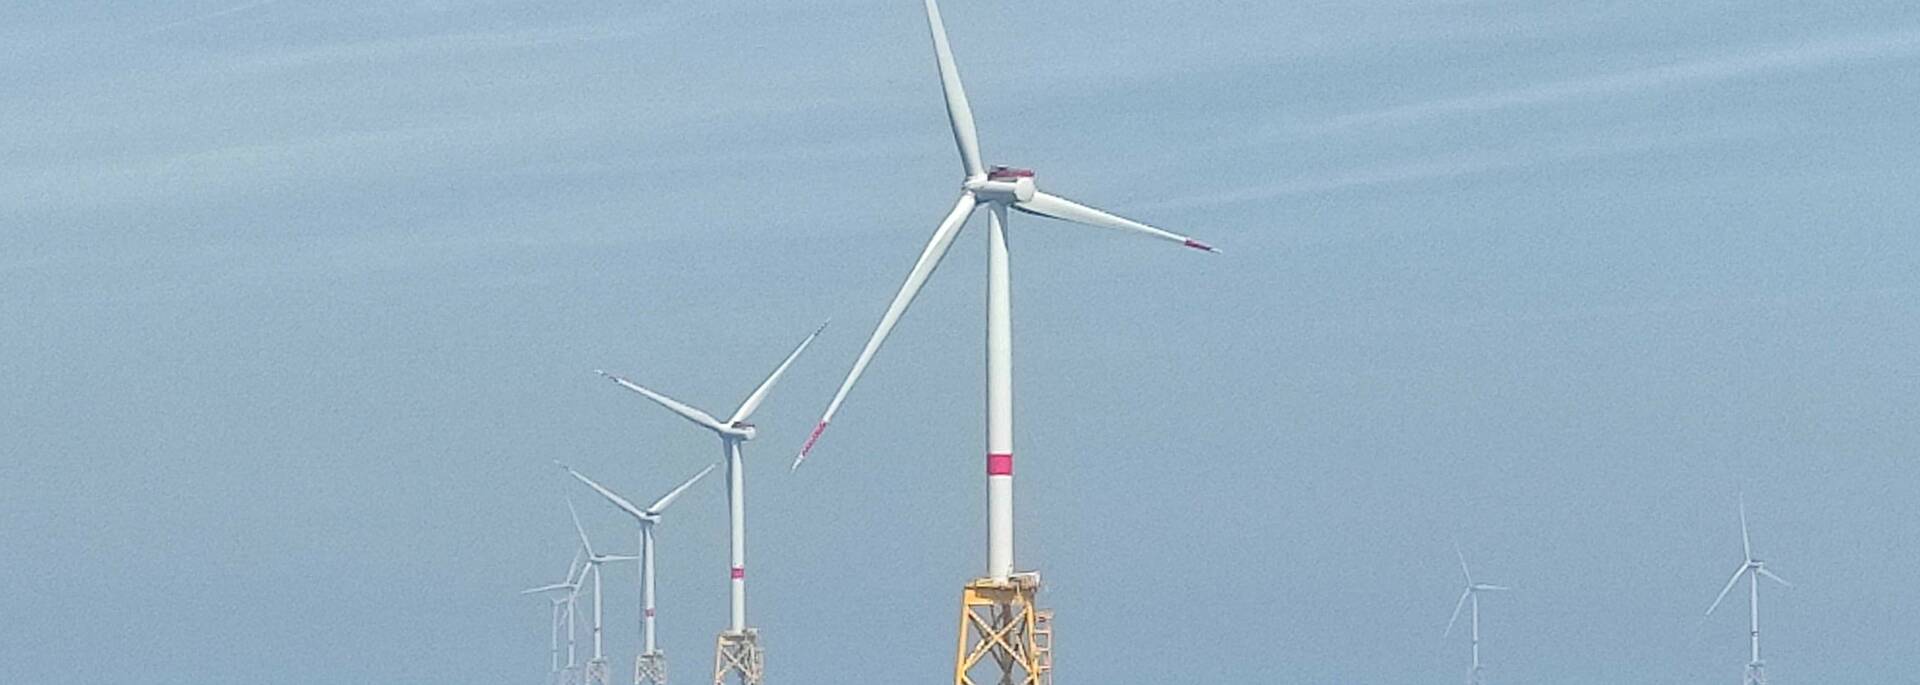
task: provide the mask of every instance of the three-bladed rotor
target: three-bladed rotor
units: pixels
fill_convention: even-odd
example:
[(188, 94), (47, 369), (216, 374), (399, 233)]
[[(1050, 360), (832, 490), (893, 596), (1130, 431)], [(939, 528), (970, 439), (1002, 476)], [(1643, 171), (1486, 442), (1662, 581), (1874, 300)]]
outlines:
[(663, 512), (686, 491), (716, 468), (719, 464), (711, 464), (645, 508), (638, 507), (630, 501), (581, 473), (563, 463), (554, 461), (570, 475), (601, 495), (615, 506), (646, 526), (658, 523)]
[[(522, 595), (550, 593), (563, 590), (572, 593), (576, 593), (585, 574), (580, 573), (582, 552), (581, 548), (576, 548), (573, 559), (570, 563), (564, 582), (531, 588), (521, 591)], [(580, 579), (576, 579), (576, 574), (580, 575)], [(555, 601), (565, 601), (563, 598)]]
[(1088, 206), (1038, 189), (1033, 171), (1003, 166), (987, 168), (982, 160), (972, 109), (967, 100), (936, 0), (925, 0), (925, 8), (952, 135), (959, 153), (964, 175), (960, 197), (937, 227), (819, 421), (793, 462), (795, 468), (805, 460), (882, 344), (951, 247), (953, 241), (975, 209), (984, 204), (994, 208), (996, 221), (1003, 221), (1006, 208), (1030, 214), (1084, 225), (1143, 235), (1210, 252), (1218, 251), (1206, 243)]
[(629, 555), (604, 555), (596, 553), (592, 548), (590, 540), (579, 519), (570, 498), (567, 498), (567, 506), (574, 526), (581, 542), (589, 566), (595, 566), (612, 562), (637, 560), (639, 556)]
[(1462, 552), (1456, 545), (1456, 554), (1463, 572), (1466, 583), (1464, 590), (1457, 603), (1443, 636), (1450, 636), (1452, 629), (1456, 623), (1462, 610), (1470, 600), (1477, 604), (1477, 595), (1482, 592), (1489, 591), (1510, 591), (1512, 587), (1482, 583), (1475, 583), (1472, 578), (1470, 570)]
[(709, 413), (638, 384), (624, 377), (601, 370), (595, 372), (620, 385), (649, 399), (700, 427), (713, 431), (724, 439), (748, 441), (757, 436), (757, 429), (748, 420), (764, 401), (778, 381), (801, 353), (828, 325), (824, 323), (802, 340), (771, 374), (744, 400), (727, 420), (721, 421)]
[(1757, 578), (1763, 576), (1775, 581), (1786, 587), (1793, 587), (1791, 583), (1766, 568), (1766, 563), (1762, 560), (1756, 559), (1753, 554), (1749, 527), (1744, 507), (1744, 497), (1742, 494), (1739, 504), (1739, 509), (1743, 547), (1743, 562), (1731, 576), (1727, 583), (1706, 612), (1709, 617), (1725, 599), (1738, 582), (1743, 573), (1753, 576), (1752, 582), (1757, 585)]

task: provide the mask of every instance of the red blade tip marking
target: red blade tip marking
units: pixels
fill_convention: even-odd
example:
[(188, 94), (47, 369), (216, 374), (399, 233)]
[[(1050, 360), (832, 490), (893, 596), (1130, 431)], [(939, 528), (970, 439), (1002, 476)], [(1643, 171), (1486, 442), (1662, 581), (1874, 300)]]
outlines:
[(810, 452), (829, 423), (826, 421), (821, 421), (813, 430), (800, 451), (800, 457), (805, 458)]
[(1218, 252), (1218, 250), (1209, 244), (1193, 239), (1186, 239), (1184, 243), (1186, 247), (1197, 249), (1209, 252)]

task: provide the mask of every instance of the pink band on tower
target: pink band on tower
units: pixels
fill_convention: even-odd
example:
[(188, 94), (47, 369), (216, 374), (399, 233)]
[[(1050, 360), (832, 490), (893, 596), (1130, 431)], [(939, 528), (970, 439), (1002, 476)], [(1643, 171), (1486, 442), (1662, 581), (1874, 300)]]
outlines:
[(989, 453), (987, 457), (987, 472), (989, 476), (1005, 475), (1010, 476), (1013, 472), (1013, 455), (1009, 453)]
[(744, 579), (744, 567), (732, 567), (731, 572), (731, 579)]

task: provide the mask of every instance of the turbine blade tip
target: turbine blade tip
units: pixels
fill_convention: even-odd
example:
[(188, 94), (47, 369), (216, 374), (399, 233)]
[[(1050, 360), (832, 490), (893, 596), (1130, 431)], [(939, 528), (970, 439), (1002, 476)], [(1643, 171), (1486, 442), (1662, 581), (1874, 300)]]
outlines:
[(796, 470), (802, 461), (806, 459), (828, 425), (828, 421), (823, 420), (817, 424), (815, 428), (811, 433), (799, 452), (789, 470)]
[(1185, 247), (1196, 249), (1215, 254), (1219, 254), (1220, 250), (1214, 246), (1198, 240), (1189, 238), (1184, 241)]

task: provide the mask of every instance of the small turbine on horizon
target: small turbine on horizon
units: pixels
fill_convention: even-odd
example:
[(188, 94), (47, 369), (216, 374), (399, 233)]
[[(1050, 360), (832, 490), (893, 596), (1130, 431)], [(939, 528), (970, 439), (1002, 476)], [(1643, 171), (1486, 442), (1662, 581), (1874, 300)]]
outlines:
[[(550, 665), (549, 680), (552, 685), (559, 685), (564, 680), (571, 680), (571, 675), (575, 667), (575, 644), (574, 611), (579, 588), (585, 576), (585, 568), (581, 563), (582, 549), (576, 548), (564, 582), (522, 590), (521, 595), (542, 594), (548, 595), (551, 606), (550, 635)], [(563, 615), (566, 624), (568, 655), (564, 671), (559, 663), (558, 638)], [(556, 597), (550, 594), (564, 592)]]
[(599, 555), (593, 550), (589, 538), (581, 524), (570, 498), (566, 498), (568, 509), (584, 550), (587, 565), (581, 576), (582, 582), (590, 571), (593, 577), (593, 591), (592, 656), (588, 663), (586, 682), (591, 685), (607, 685), (608, 681), (603, 646), (603, 604), (601, 568), (605, 563), (636, 560), (640, 557), (629, 555)]
[(1482, 583), (1476, 583), (1473, 579), (1464, 555), (1456, 544), (1456, 555), (1459, 559), (1466, 585), (1442, 637), (1450, 636), (1452, 629), (1456, 623), (1463, 607), (1471, 605), (1470, 616), (1472, 655), (1471, 665), (1467, 681), (1471, 685), (1481, 685), (1483, 669), (1480, 656), (1479, 606), (1478, 599), (1480, 593), (1488, 591), (1510, 591), (1511, 587)]
[(1764, 576), (1790, 588), (1792, 584), (1766, 568), (1765, 562), (1754, 557), (1751, 544), (1748, 524), (1742, 494), (1739, 503), (1743, 549), (1743, 561), (1707, 611), (1705, 616), (1710, 616), (1724, 600), (1743, 575), (1748, 576), (1750, 583), (1750, 626), (1751, 656), (1743, 678), (1744, 685), (1765, 685), (1766, 679), (1760, 647), (1760, 640), (1758, 598), (1759, 577)]
[(655, 593), (654, 526), (658, 524), (664, 511), (687, 490), (713, 470), (718, 464), (712, 464), (643, 509), (570, 467), (556, 461), (563, 469), (635, 519), (638, 524), (641, 555), (640, 591), (641, 601), (641, 651), (635, 659), (635, 685), (664, 685), (666, 681), (666, 666), (664, 653), (656, 647), (655, 626)]

